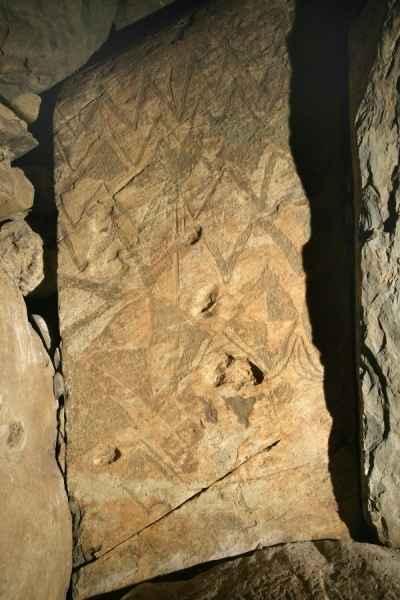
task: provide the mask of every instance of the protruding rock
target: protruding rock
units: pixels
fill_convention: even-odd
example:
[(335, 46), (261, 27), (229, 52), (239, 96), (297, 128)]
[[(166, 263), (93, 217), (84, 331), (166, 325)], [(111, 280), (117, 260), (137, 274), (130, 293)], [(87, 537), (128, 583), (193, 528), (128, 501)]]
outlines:
[(39, 235), (33, 232), (29, 226), (24, 220), (5, 223), (0, 230), (0, 265), (5, 270), (21, 291), (23, 295), (27, 295), (38, 286), (44, 277), (43, 268), (43, 246), (42, 241)]
[(21, 119), (10, 109), (0, 103), (0, 161), (6, 160), (11, 161), (25, 154), (37, 146), (37, 142), (33, 136), (28, 131), (26, 122)]
[(40, 109), (41, 103), (41, 97), (37, 94), (26, 92), (28, 93), (23, 93), (16, 97), (12, 98), (11, 103), (13, 110), (23, 119), (29, 124), (35, 122), (38, 117)]
[(53, 379), (53, 385), (54, 395), (57, 402), (63, 397), (65, 396), (65, 386), (64, 379), (61, 373), (60, 372), (56, 372)]
[(0, 222), (6, 220), (16, 218), (21, 218), (27, 214), (33, 204), (34, 194), (34, 190), (32, 185), (19, 168), (12, 168), (8, 162), (4, 161), (0, 163)]
[(55, 459), (56, 411), (52, 387), (53, 370), (48, 356), (41, 341), (28, 322), (24, 301), (18, 289), (0, 267), (0, 477), (1, 483), (0, 506), (1, 523), (0, 530), (0, 597), (6, 599), (64, 600), (69, 584), (72, 547), (70, 515), (63, 480)]
[(257, 370), (260, 379), (263, 379), (262, 373), (246, 358), (237, 358), (225, 352), (221, 354), (214, 353), (208, 358), (203, 367), (205, 382), (215, 387), (224, 386), (230, 386), (239, 391), (244, 386), (252, 386), (257, 385)]
[(40, 315), (36, 314), (32, 314), (31, 317), (37, 328), (40, 335), (47, 350), (50, 350), (51, 346), (51, 338), (49, 330), (46, 322), (44, 318)]
[(53, 361), (54, 368), (56, 371), (60, 370), (61, 366), (61, 352), (59, 347), (57, 347), (54, 352)]

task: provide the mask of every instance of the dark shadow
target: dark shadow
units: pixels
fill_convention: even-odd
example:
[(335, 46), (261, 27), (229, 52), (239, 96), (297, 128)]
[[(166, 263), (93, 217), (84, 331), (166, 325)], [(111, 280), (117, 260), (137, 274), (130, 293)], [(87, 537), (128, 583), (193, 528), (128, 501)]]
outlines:
[(354, 239), (352, 201), (350, 127), (348, 88), (348, 35), (350, 23), (362, 8), (365, 0), (296, 0), (295, 24), (288, 40), (289, 53), (292, 72), (290, 96), (290, 114), (291, 150), (310, 205), (311, 217), (311, 236), (303, 250), (303, 265), (307, 280), (307, 302), (312, 328), (313, 342), (319, 351), (324, 369), (324, 389), (327, 407), (332, 419), (332, 426), (329, 442), (329, 470), (340, 516), (354, 539), (368, 539), (369, 535), (362, 520), (360, 489), (360, 461), (358, 439), (358, 405), (355, 362), (355, 330), (354, 307), (355, 300)]
[(26, 220), (34, 231), (39, 234), (43, 241), (44, 255), (44, 280), (32, 294), (26, 297), (28, 315), (39, 314), (44, 318), (49, 328), (52, 344), (50, 351), (51, 356), (60, 342), (58, 314), (58, 298), (56, 277), (57, 269), (57, 213), (54, 195), (54, 153), (53, 116), (59, 85), (42, 95), (42, 101), (38, 120), (31, 125), (30, 130), (39, 143), (36, 148), (16, 161), (15, 165), (22, 169), (34, 186), (35, 192), (34, 204)]

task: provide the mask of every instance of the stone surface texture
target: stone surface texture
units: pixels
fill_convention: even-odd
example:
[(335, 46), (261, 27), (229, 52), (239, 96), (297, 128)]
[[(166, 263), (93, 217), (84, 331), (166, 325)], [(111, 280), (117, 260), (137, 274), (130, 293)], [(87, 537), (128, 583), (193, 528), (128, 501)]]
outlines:
[(0, 104), (0, 161), (6, 160), (11, 161), (22, 156), (37, 146), (37, 142), (29, 132), (25, 121), (21, 119), (11, 110), (2, 104)]
[(0, 509), (1, 518), (0, 535), (0, 599), (63, 600), (68, 588), (71, 569), (71, 530), (70, 515), (62, 477), (54, 457), (55, 438), (57, 425), (56, 410), (52, 387), (53, 371), (50, 360), (40, 340), (28, 322), (24, 300), (19, 290), (0, 265), (0, 381), (0, 474), (1, 486)]
[(53, 0), (47, 3), (40, 0), (0, 0), (0, 95), (14, 111), (29, 122), (36, 120), (41, 99), (36, 95), (46, 90), (78, 70), (100, 47), (107, 40), (113, 23), (117, 29), (129, 25), (171, 3), (172, 0), (89, 0)]
[(65, 78), (83, 65), (107, 38), (116, 12), (118, 0), (78, 0), (43, 2), (39, 0), (0, 0), (0, 94), (17, 110), (24, 101), (22, 97), (28, 93), (39, 93)]
[(138, 586), (130, 592), (121, 594), (120, 600), (280, 600), (288, 598), (292, 600), (324, 600), (329, 599), (352, 600), (396, 600), (400, 595), (400, 555), (396, 552), (376, 546), (349, 542), (345, 543), (329, 541), (321, 541), (282, 545), (264, 550), (258, 551), (251, 555), (210, 567), (205, 571), (191, 577), (186, 581), (147, 583)]
[[(295, 166), (289, 143), (289, 89), (291, 76), (286, 40), (293, 25), (294, 3), (281, 0), (267, 2), (215, 1), (197, 13), (184, 34), (177, 36), (175, 26), (121, 56), (71, 79), (62, 89), (55, 112), (56, 191), (59, 214), (59, 292), (64, 375), (66, 383), (67, 474), (76, 541), (74, 597), (86, 598), (200, 563), (287, 541), (349, 537), (348, 526), (358, 521), (357, 469), (350, 428), (330, 452), (332, 421), (324, 390), (325, 369), (313, 340), (302, 251), (311, 234), (309, 203)], [(341, 365), (330, 392), (352, 410), (352, 378), (350, 316), (343, 310), (343, 328), (330, 346)], [(333, 269), (337, 268), (342, 239), (332, 242)], [(332, 473), (340, 470), (342, 486), (333, 490)], [(339, 289), (349, 295), (345, 277)], [(342, 208), (334, 197), (336, 215)]]
[(7, 160), (0, 162), (0, 222), (11, 219), (24, 217), (29, 211), (33, 204), (34, 196), (34, 188), (21, 169), (11, 167)]
[[(360, 56), (354, 50), (360, 49), (369, 35), (373, 41), (380, 38), (379, 47), (368, 51), (372, 68), (366, 70), (367, 84), (356, 89), (353, 98), (355, 151), (359, 169), (356, 179), (361, 264), (360, 287), (361, 336), (360, 341), (361, 416), (362, 420), (361, 438), (363, 455), (362, 466), (365, 511), (381, 542), (393, 546), (400, 546), (400, 313), (400, 231), (399, 227), (400, 195), (399, 147), (400, 141), (400, 1), (389, 0), (388, 2), (370, 2), (369, 14), (379, 15), (371, 28), (359, 26), (353, 33), (353, 57)], [(354, 58), (353, 67), (357, 67), (358, 58)]]
[(6, 223), (0, 228), (0, 265), (14, 282), (23, 295), (27, 295), (32, 291), (40, 284), (44, 277), (43, 264), (43, 243), (41, 238), (38, 234), (34, 233), (27, 223), (23, 220), (19, 220)]
[(20, 169), (11, 167), (11, 162), (35, 148), (37, 142), (28, 130), (26, 122), (21, 119), (10, 109), (0, 103), (0, 223), (5, 220), (24, 216), (32, 206), (33, 202), (34, 194), (33, 186)]

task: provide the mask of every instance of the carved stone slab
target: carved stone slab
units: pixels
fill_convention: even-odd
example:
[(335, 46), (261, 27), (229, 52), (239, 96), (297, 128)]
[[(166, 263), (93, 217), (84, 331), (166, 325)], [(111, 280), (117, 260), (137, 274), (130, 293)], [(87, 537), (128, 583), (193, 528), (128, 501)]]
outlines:
[[(317, 348), (313, 345), (301, 251), (310, 236), (310, 210), (289, 147), (289, 63), (285, 41), (293, 22), (293, 3), (275, 0), (266, 3), (246, 1), (215, 2), (198, 14), (185, 34), (173, 27), (114, 60), (79, 75), (65, 85), (56, 110), (56, 184), (59, 213), (59, 278), (64, 367), (69, 395), (67, 403), (67, 474), (76, 520), (78, 578), (74, 581), (76, 598), (84, 598), (192, 565), (283, 541), (348, 537), (347, 526), (338, 514), (338, 492), (333, 492), (328, 454), (331, 420), (324, 396), (324, 371)], [(355, 470), (354, 485), (342, 490), (343, 500), (351, 505), (357, 498)], [(339, 397), (344, 382), (337, 380)]]

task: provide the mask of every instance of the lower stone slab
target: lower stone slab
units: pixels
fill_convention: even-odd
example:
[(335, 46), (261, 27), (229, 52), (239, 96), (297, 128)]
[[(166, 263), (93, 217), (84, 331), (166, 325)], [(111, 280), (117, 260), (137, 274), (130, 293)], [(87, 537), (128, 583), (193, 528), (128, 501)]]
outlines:
[(262, 599), (277, 600), (288, 597), (293, 600), (337, 598), (344, 600), (384, 598), (388, 600), (396, 600), (400, 594), (400, 554), (377, 546), (350, 542), (344, 543), (329, 541), (280, 545), (276, 547), (256, 552), (252, 555), (214, 565), (210, 565), (196, 574), (178, 573), (175, 581), (167, 581), (141, 584), (131, 591), (114, 596), (115, 600), (202, 600), (258, 600)]

